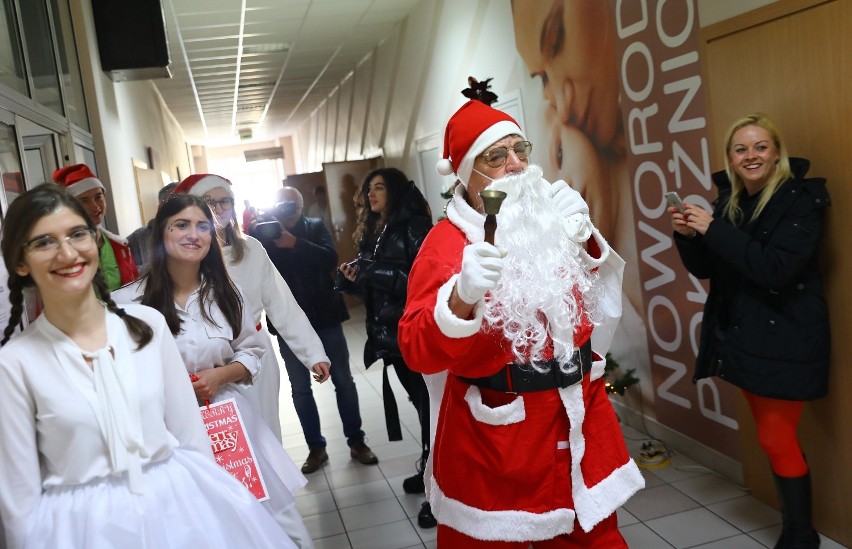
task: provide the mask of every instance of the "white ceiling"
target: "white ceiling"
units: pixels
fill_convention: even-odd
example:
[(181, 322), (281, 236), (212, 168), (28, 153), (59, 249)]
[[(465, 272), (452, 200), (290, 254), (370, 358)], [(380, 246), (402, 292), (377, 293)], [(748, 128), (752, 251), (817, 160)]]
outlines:
[(388, 36), (419, 0), (163, 0), (174, 78), (153, 80), (191, 144), (220, 145), (240, 142), (240, 130), (251, 129), (255, 140), (273, 139), (294, 132), (373, 48)]

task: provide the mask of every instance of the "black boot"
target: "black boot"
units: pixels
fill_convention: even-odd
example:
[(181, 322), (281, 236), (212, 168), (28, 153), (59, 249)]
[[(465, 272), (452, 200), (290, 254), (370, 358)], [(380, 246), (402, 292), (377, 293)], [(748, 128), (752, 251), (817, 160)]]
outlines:
[(418, 524), (420, 527), (425, 529), (430, 528), (437, 526), (437, 521), (432, 513), (430, 504), (428, 501), (421, 504), (421, 509), (418, 514)]
[(416, 466), (417, 473), (414, 475), (403, 480), (403, 488), (405, 493), (412, 494), (419, 494), (425, 492), (424, 473), (426, 464), (429, 454), (429, 450), (424, 450), (419, 461)]
[(820, 544), (820, 539), (811, 522), (812, 502), (811, 485), (809, 473), (803, 476), (791, 478), (781, 477), (773, 473), (781, 503), (783, 525), (782, 534), (775, 546), (775, 549), (817, 549)]

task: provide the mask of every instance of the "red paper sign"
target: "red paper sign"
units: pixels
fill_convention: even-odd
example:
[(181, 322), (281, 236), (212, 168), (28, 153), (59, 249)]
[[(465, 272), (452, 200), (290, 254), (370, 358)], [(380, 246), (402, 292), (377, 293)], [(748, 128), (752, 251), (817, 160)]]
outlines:
[(200, 411), (209, 436), (213, 453), (217, 463), (248, 488), (251, 493), (260, 501), (265, 501), (269, 497), (260, 471), (238, 407), (233, 398), (201, 407)]

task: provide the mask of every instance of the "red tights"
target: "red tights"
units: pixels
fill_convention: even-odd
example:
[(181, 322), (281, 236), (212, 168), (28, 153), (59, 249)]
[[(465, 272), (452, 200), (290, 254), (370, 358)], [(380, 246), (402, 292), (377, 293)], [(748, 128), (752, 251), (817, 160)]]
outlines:
[(486, 541), (472, 538), (445, 525), (439, 524), (438, 529), (437, 546), (442, 549), (527, 549), (531, 544), (534, 549), (572, 549), (583, 548), (612, 549), (627, 548), (627, 544), (619, 532), (616, 513), (614, 513), (599, 523), (588, 533), (584, 532), (575, 520), (573, 532), (569, 535), (562, 535), (545, 541), (527, 542)]
[(747, 391), (742, 391), (749, 405), (757, 427), (758, 442), (768, 457), (772, 469), (778, 476), (791, 478), (804, 476), (808, 471), (808, 466), (804, 459), (797, 437), (797, 429), (803, 408), (804, 402), (776, 399), (758, 396)]

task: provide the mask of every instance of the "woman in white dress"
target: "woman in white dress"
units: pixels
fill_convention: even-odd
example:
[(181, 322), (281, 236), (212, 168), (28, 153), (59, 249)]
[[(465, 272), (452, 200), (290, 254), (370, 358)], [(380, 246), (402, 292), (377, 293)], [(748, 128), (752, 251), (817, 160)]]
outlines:
[(115, 292), (114, 297), (118, 303), (140, 302), (162, 312), (175, 339), (189, 375), (194, 379), (192, 385), (199, 403), (220, 401), (235, 398), (270, 498), (262, 503), (300, 548), (314, 547), (296, 507), (293, 494), (304, 486), (307, 482), (263, 420), (254, 405), (236, 389), (240, 385), (248, 391), (260, 370), (263, 344), (241, 292), (228, 275), (215, 233), (213, 216), (203, 198), (176, 192), (159, 208), (152, 231), (152, 248), (148, 268), (140, 280)]
[(261, 334), (265, 350), (259, 375), (255, 380), (253, 390), (242, 393), (256, 404), (268, 426), (281, 442), (281, 429), (279, 407), (280, 369), (270, 336), (262, 321), (264, 309), (270, 323), (284, 340), (302, 364), (310, 366), (321, 382), (329, 379), (329, 359), (326, 355), (321, 341), (284, 280), (269, 258), (262, 244), (252, 237), (244, 235), (236, 219), (233, 194), (230, 181), (215, 174), (197, 174), (186, 177), (174, 191), (204, 197), (214, 215), (216, 223), (216, 234), (222, 249), (229, 274), (243, 292), (256, 328)]
[[(0, 507), (7, 548), (83, 548), (296, 547), (245, 487), (215, 463), (193, 392), (174, 340), (161, 313), (141, 305), (115, 306), (99, 268), (95, 229), (81, 205), (56, 184), (45, 184), (20, 195), (10, 206), (3, 223), (2, 250), (9, 277), (10, 317), (0, 349)], [(44, 306), (43, 314), (10, 341), (23, 312), (23, 288), (36, 286)]]

